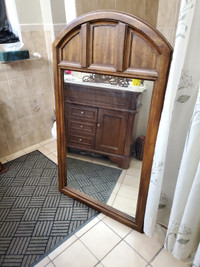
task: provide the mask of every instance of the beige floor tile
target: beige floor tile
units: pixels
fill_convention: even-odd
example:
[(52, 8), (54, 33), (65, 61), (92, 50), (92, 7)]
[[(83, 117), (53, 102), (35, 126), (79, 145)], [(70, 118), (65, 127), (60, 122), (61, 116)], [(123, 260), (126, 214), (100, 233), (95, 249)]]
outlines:
[(21, 150), (17, 152), (9, 155), (5, 157), (7, 161), (10, 161), (19, 157), (25, 154), (25, 151)]
[(57, 164), (57, 157), (52, 153), (51, 153), (47, 155), (49, 159), (51, 159), (53, 162)]
[(132, 176), (126, 174), (123, 180), (123, 184), (129, 185), (130, 186), (139, 187), (140, 179), (140, 177)]
[(122, 238), (123, 238), (129, 233), (133, 230), (132, 229), (125, 225), (115, 220), (110, 218), (111, 217), (105, 217), (103, 221), (107, 226), (108, 226)]
[(157, 235), (156, 233), (152, 238), (151, 236), (151, 238), (145, 235), (135, 231), (132, 231), (125, 239), (126, 242), (131, 246), (141, 255), (148, 261), (151, 261), (152, 259), (158, 251), (162, 248), (163, 244), (162, 245)]
[(56, 152), (57, 150), (57, 146), (56, 142), (52, 142), (50, 143), (43, 146), (43, 147), (51, 152)]
[(112, 267), (110, 266), (119, 267), (145, 267), (147, 264), (147, 262), (141, 257), (127, 244), (123, 241), (122, 241), (101, 261), (104, 267)]
[(113, 195), (117, 194), (121, 186), (121, 183), (119, 182), (117, 182), (112, 192), (112, 194), (115, 194)]
[(77, 240), (77, 237), (74, 235), (72, 236), (64, 242), (49, 254), (48, 257), (52, 260), (60, 254), (73, 243)]
[(131, 167), (127, 170), (127, 174), (133, 176), (140, 177), (141, 173), (141, 169), (136, 168), (132, 167)]
[(138, 168), (141, 169), (142, 167), (142, 161), (135, 159), (137, 158), (132, 158), (130, 163), (130, 167)]
[(44, 267), (55, 267), (55, 265), (51, 262)]
[(36, 144), (31, 146), (30, 146), (24, 149), (25, 152), (28, 153), (32, 152), (32, 151), (36, 150), (42, 146), (40, 144)]
[(120, 210), (121, 211), (125, 213), (131, 215), (129, 216), (134, 216), (136, 211), (137, 201), (137, 200), (132, 199), (121, 196), (117, 195), (119, 196), (116, 196), (115, 200), (112, 206), (113, 207)]
[(0, 158), (0, 162), (3, 164), (7, 162), (8, 160), (4, 157), (2, 158)]
[(78, 240), (76, 242), (71, 245), (68, 249), (63, 252), (57, 257), (53, 260), (54, 265), (57, 267), (91, 267), (96, 266), (94, 265), (98, 263), (98, 261), (84, 245)]
[(154, 267), (167, 267), (171, 266), (176, 267), (188, 267), (192, 265), (193, 264), (188, 264), (181, 261), (175, 258), (171, 253), (167, 251), (163, 248), (156, 258), (151, 262), (151, 265)]
[(107, 202), (107, 205), (112, 206), (116, 197), (116, 196), (117, 195), (112, 193), (109, 198)]
[(103, 220), (106, 216), (105, 214), (101, 213), (97, 216), (99, 220)]
[(43, 146), (53, 142), (57, 142), (53, 137), (48, 139), (47, 139), (41, 142), (40, 141), (40, 145), (42, 145)]
[(127, 170), (122, 170), (122, 171), (119, 178), (117, 182), (119, 183), (123, 183), (124, 178), (126, 175)]
[(51, 154), (50, 153), (50, 151), (45, 148), (41, 146), (41, 147), (38, 148), (39, 151), (45, 155)]
[(47, 257), (45, 257), (45, 258), (40, 261), (40, 262), (33, 266), (36, 267), (43, 267), (47, 265), (49, 262), (50, 264), (50, 259)]
[(80, 239), (96, 257), (100, 260), (120, 241), (121, 240), (118, 235), (114, 233), (111, 229), (102, 222), (100, 222), (97, 224), (90, 230), (84, 235), (80, 238)]
[(126, 197), (132, 199), (130, 200), (134, 199), (134, 200), (138, 199), (138, 188), (136, 187), (124, 184), (122, 184), (117, 194), (120, 196)]
[(95, 265), (95, 267), (104, 267), (101, 263), (97, 263), (99, 264)]
[(83, 227), (78, 231), (76, 232), (76, 236), (79, 237), (80, 237), (84, 234), (91, 228), (96, 224), (100, 221), (99, 220), (98, 217), (95, 217), (94, 219), (89, 222)]

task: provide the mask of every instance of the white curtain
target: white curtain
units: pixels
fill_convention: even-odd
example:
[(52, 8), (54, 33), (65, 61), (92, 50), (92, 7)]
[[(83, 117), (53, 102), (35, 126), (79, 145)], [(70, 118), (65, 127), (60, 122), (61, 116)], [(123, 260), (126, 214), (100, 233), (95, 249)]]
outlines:
[(181, 5), (174, 50), (164, 105), (159, 128), (154, 157), (144, 223), (144, 232), (151, 237), (158, 225), (166, 226), (167, 230), (165, 242), (165, 248), (178, 258), (185, 261), (193, 261), (194, 266), (200, 266), (200, 211), (199, 207), (200, 201), (200, 98), (200, 21), (199, 17), (200, 11), (200, 0), (182, 0)]

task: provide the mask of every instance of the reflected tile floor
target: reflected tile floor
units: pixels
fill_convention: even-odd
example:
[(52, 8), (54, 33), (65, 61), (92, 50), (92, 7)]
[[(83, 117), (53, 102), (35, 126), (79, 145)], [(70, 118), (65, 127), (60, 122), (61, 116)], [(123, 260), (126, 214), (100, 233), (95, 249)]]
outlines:
[[(139, 233), (124, 225), (102, 214), (100, 214), (59, 246), (53, 251), (44, 257), (35, 267), (109, 267), (141, 267), (145, 266), (160, 267), (182, 267), (191, 266), (176, 259), (168, 252), (163, 247), (163, 241), (156, 235), (150, 238), (143, 234)], [(123, 202), (126, 206), (130, 199), (130, 193), (132, 196), (132, 204), (128, 203), (130, 207), (125, 211), (132, 215), (134, 205), (136, 205), (137, 193), (141, 163), (132, 159), (130, 169), (123, 171), (117, 183), (109, 200), (109, 204), (115, 207), (119, 204), (118, 208), (123, 208)], [(4, 163), (18, 157), (37, 149), (57, 164), (57, 152), (56, 141), (52, 138), (49, 139), (8, 156), (0, 159), (1, 162)], [(97, 163), (104, 164), (115, 167), (117, 167), (108, 161), (88, 157), (84, 157), (84, 160), (88, 160)], [(83, 156), (80, 155), (75, 158), (83, 159)], [(72, 154), (71, 157), (76, 156)]]

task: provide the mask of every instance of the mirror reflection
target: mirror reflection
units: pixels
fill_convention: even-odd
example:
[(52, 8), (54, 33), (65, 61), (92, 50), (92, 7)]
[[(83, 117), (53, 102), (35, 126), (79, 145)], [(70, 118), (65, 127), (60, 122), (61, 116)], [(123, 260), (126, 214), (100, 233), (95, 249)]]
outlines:
[(118, 77), (65, 70), (64, 75), (65, 120), (67, 147), (67, 170), (66, 185), (80, 191), (125, 213), (134, 217), (136, 210), (142, 163), (142, 159), (148, 120), (151, 99), (153, 86), (153, 82), (134, 79), (130, 78)]

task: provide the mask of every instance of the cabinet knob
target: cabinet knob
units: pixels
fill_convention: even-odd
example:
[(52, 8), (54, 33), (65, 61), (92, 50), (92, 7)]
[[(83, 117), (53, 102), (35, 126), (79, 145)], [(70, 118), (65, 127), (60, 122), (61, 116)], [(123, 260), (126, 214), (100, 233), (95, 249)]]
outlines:
[(100, 127), (100, 124), (98, 122), (97, 126)]
[(80, 137), (79, 141), (81, 142), (82, 140)]
[(80, 125), (80, 128), (83, 128), (83, 125)]
[(81, 114), (84, 114), (84, 111), (81, 111)]

